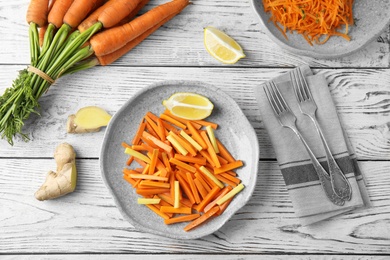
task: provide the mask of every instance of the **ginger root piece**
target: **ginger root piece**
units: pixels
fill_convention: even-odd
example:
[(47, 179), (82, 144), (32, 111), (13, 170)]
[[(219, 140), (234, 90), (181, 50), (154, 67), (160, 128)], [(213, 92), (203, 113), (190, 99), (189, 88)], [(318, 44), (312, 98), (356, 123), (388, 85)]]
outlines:
[(90, 106), (79, 109), (76, 114), (73, 114), (68, 117), (67, 126), (67, 133), (81, 133), (96, 132), (100, 131), (100, 127), (107, 126), (111, 118), (111, 115), (107, 113), (104, 109), (94, 106)]
[(47, 175), (46, 179), (44, 183), (35, 194), (35, 198), (40, 201), (57, 198), (64, 195), (74, 191), (76, 187), (77, 181), (77, 173), (75, 160), (76, 154), (73, 148), (70, 144), (66, 143), (62, 143), (58, 145), (55, 151), (54, 156), (57, 166), (57, 172), (49, 171)]

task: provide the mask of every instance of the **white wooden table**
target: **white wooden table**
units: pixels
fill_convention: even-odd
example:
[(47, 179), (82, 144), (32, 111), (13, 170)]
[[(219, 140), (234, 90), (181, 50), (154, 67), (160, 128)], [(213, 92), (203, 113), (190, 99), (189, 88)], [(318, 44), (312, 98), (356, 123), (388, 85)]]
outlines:
[[(60, 79), (41, 100), (41, 116), (31, 116), (24, 129), (30, 133), (31, 141), (27, 143), (17, 139), (13, 148), (4, 140), (0, 140), (0, 259), (80, 258), (85, 257), (136, 259), (215, 259), (258, 258), (281, 259), (300, 258), (323, 259), (326, 254), (336, 259), (379, 258), (388, 259), (390, 255), (390, 71), (389, 29), (358, 53), (341, 59), (323, 60), (297, 56), (284, 52), (266, 36), (250, 7), (249, 1), (225, 0), (194, 0), (181, 14), (164, 26), (134, 50), (110, 66), (98, 67)], [(202, 80), (221, 88), (237, 102), (255, 129), (259, 139), (260, 153), (258, 180), (252, 199), (224, 226), (212, 235), (193, 241), (167, 239), (138, 231), (121, 216), (101, 178), (98, 160), (103, 132), (81, 135), (66, 134), (65, 123), (68, 115), (87, 105), (98, 105), (113, 114), (136, 92), (154, 82), (181, 79)], [(324, 74), (330, 83), (330, 90), (367, 180), (367, 186), (373, 207), (357, 210), (310, 227), (301, 227), (295, 215), (252, 92), (252, 87), (302, 64), (309, 64), (316, 73)], [(29, 0), (0, 1), (0, 93), (11, 85), (18, 72), (29, 64), (28, 27), (24, 19)], [(39, 202), (34, 197), (34, 193), (42, 183), (47, 171), (54, 168), (53, 151), (60, 142), (70, 142), (76, 149), (79, 175), (77, 191), (58, 200)], [(233, 66), (222, 65), (207, 54), (203, 45), (203, 28), (210, 25), (229, 33), (242, 45), (247, 57)], [(152, 0), (147, 9), (164, 1)]]

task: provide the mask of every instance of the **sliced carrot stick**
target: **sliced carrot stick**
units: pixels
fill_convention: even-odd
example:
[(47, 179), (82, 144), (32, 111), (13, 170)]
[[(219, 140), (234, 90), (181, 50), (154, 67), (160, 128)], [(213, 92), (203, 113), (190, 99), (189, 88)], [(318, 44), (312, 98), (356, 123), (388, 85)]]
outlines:
[(159, 135), (161, 140), (164, 141), (166, 140), (166, 134), (167, 130), (165, 128), (161, 119), (159, 117), (157, 122), (158, 130), (158, 135)]
[(127, 175), (123, 175), (123, 178), (127, 181), (134, 187), (134, 186), (136, 182), (135, 180), (131, 178)]
[(169, 189), (170, 187), (170, 183), (161, 182), (148, 180), (143, 180), (139, 183), (139, 187), (144, 188), (150, 187), (163, 188)]
[(194, 173), (196, 172), (196, 168), (184, 162), (178, 160), (174, 158), (172, 158), (168, 161), (173, 164), (181, 167), (190, 172)]
[(224, 186), (216, 177), (214, 174), (209, 171), (206, 167), (202, 166), (201, 165), (200, 169), (202, 173), (203, 173), (210, 179), (218, 186), (222, 189)]
[(137, 188), (136, 191), (137, 194), (142, 195), (153, 195), (162, 193), (169, 192), (169, 189), (165, 188)]
[(219, 211), (219, 207), (217, 206), (216, 206), (209, 211), (198, 218), (194, 220), (185, 227), (184, 228), (185, 232), (186, 230), (187, 232), (203, 223), (207, 220), (209, 219)]
[(184, 156), (188, 154), (188, 152), (175, 138), (171, 135), (169, 135), (166, 137), (168, 141), (172, 144), (173, 148), (179, 152), (183, 155), (184, 155)]
[(183, 124), (177, 120), (165, 114), (160, 114), (160, 118), (173, 124), (182, 129), (186, 129), (186, 125)]
[(212, 201), (208, 204), (207, 205), (204, 209), (204, 212), (206, 212), (210, 210), (212, 208), (217, 205), (217, 201), (227, 194), (228, 192), (232, 190), (231, 186), (226, 186), (226, 188), (225, 186), (213, 201)]
[(203, 120), (195, 120), (192, 122), (199, 124), (203, 126), (210, 126), (214, 129), (216, 130), (218, 128), (218, 124), (211, 122)]
[(188, 184), (183, 177), (179, 174), (177, 174), (176, 177), (180, 184), (180, 186), (185, 194), (186, 194), (188, 198), (191, 202), (193, 204), (195, 204), (195, 199), (192, 193), (191, 189)]
[(193, 139), (198, 143), (200, 144), (203, 149), (207, 149), (207, 145), (203, 139), (200, 135), (198, 131), (192, 124), (193, 123), (189, 121), (187, 124), (188, 129), (189, 129)]
[(145, 204), (145, 206), (146, 206), (154, 212), (165, 220), (165, 219), (169, 219), (170, 217), (166, 214), (160, 211), (155, 205), (149, 204)]
[(210, 192), (213, 186), (209, 186), (209, 185), (205, 179), (204, 179), (202, 175), (197, 172), (195, 174), (196, 179), (199, 180), (199, 181), (207, 192), (207, 193)]
[(241, 180), (240, 179), (233, 176), (227, 173), (222, 173), (218, 175), (225, 177), (224, 178), (228, 179), (233, 182), (237, 184), (241, 183)]
[(168, 178), (166, 177), (162, 177), (153, 175), (143, 174), (136, 173), (132, 173), (128, 175), (131, 176), (129, 177), (136, 179), (150, 180), (161, 181), (168, 181)]
[(216, 178), (223, 183), (232, 187), (236, 187), (237, 185), (236, 183), (226, 178), (221, 175), (215, 175)]
[(207, 195), (199, 204), (197, 209), (199, 212), (203, 212), (205, 207), (212, 201), (219, 192), (221, 190), (218, 186), (214, 186), (211, 191)]
[(145, 155), (130, 148), (126, 148), (125, 151), (125, 153), (133, 156), (136, 158), (137, 158), (145, 162), (150, 164), (150, 159), (146, 156)]
[(221, 165), (218, 159), (216, 152), (213, 147), (206, 133), (207, 132), (202, 131), (200, 134), (207, 145), (208, 146), (207, 150), (212, 160), (213, 161), (216, 168), (220, 168), (221, 166)]
[(195, 177), (194, 182), (199, 193), (202, 198), (202, 199), (206, 197), (207, 195), (207, 191), (204, 187), (199, 179), (200, 178), (196, 178)]
[(199, 194), (193, 179), (191, 173), (187, 172), (186, 171), (187, 182), (189, 183), (193, 196), (194, 194), (195, 203), (198, 204), (199, 204), (201, 200), (199, 196)]
[[(178, 117), (174, 115), (168, 110), (166, 109), (163, 113), (169, 116), (185, 125), (187, 125), (187, 124), (190, 120), (185, 119)], [(203, 126), (201, 125), (196, 123), (192, 121), (191, 120), (191, 124), (197, 129), (199, 129)]]
[(234, 158), (221, 142), (220, 142), (217, 137), (216, 141), (217, 139), (217, 145), (220, 152), (220, 155), (229, 162), (233, 162), (236, 161)]
[(127, 167), (128, 165), (129, 167), (134, 160), (134, 157), (132, 156), (130, 156), (126, 163)]
[(143, 123), (144, 119), (142, 119), (142, 121), (137, 130), (137, 131), (132, 141), (132, 144), (136, 144), (135, 145), (139, 143), (141, 137), (143, 132), (144, 132), (146, 125), (146, 124), (144, 121)]
[[(180, 13), (189, 3), (189, 0), (176, 0), (160, 5), (124, 25), (115, 27), (99, 33), (93, 36), (90, 41), (91, 45), (97, 56), (101, 56), (119, 49), (124, 46), (129, 42), (141, 35), (151, 28), (158, 24), (169, 16)], [(105, 25), (106, 21), (103, 21), (100, 16), (98, 20)], [(112, 18), (109, 19), (108, 21), (112, 22)]]
[(150, 175), (154, 174), (157, 162), (159, 152), (158, 149), (154, 149), (152, 153), (151, 160), (149, 168), (149, 173), (148, 171), (149, 175)]
[(146, 139), (150, 140), (152, 142), (157, 146), (164, 150), (165, 151), (169, 153), (172, 151), (172, 147), (163, 142), (152, 135), (144, 131), (142, 134), (142, 136)]
[(174, 157), (176, 159), (185, 162), (191, 163), (195, 163), (199, 165), (205, 165), (206, 163), (206, 158), (202, 157), (196, 157), (188, 156), (184, 156), (181, 154), (175, 154)]
[(181, 207), (177, 208), (168, 206), (162, 206), (160, 209), (161, 212), (167, 213), (171, 213), (186, 214), (190, 214), (192, 213), (192, 209), (187, 207)]
[(165, 219), (164, 222), (165, 224), (169, 225), (171, 224), (185, 222), (193, 220), (200, 217), (200, 214), (198, 213), (194, 214), (193, 214), (181, 216), (168, 219)]
[(218, 174), (232, 170), (240, 167), (243, 166), (243, 162), (241, 160), (237, 160), (237, 161), (232, 162), (228, 164), (224, 165), (219, 168), (216, 168), (214, 171), (215, 174)]
[(169, 132), (169, 136), (170, 135), (179, 142), (181, 146), (185, 148), (192, 156), (196, 156), (197, 155), (197, 151), (196, 150), (190, 143), (180, 136), (172, 132)]

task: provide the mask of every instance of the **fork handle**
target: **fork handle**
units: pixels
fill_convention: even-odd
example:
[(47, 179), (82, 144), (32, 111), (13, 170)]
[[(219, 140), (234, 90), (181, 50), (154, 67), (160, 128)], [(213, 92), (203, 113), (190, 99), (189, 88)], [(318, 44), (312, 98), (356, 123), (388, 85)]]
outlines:
[(352, 191), (351, 187), (349, 182), (342, 171), (339, 167), (333, 156), (327, 143), (323, 133), (319, 124), (315, 117), (309, 115), (309, 116), (313, 122), (322, 142), (323, 146), (325, 150), (327, 160), (329, 168), (329, 173), (333, 189), (336, 194), (343, 199), (348, 201), (351, 199)]
[(341, 198), (337, 196), (333, 189), (332, 184), (329, 177), (327, 172), (324, 169), (317, 159), (305, 140), (298, 130), (298, 129), (294, 127), (290, 127), (290, 129), (294, 131), (295, 135), (296, 134), (303, 144), (309, 155), (316, 172), (319, 178), (321, 184), (326, 195), (330, 201), (336, 205), (340, 206), (344, 205), (345, 201)]

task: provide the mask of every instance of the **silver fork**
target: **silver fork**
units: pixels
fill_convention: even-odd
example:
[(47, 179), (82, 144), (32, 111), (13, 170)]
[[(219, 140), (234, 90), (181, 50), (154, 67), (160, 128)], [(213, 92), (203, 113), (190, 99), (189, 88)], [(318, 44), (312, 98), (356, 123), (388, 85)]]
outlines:
[(318, 176), (323, 189), (326, 195), (332, 203), (340, 206), (344, 205), (345, 201), (335, 194), (332, 187), (328, 174), (320, 164), (303, 137), (300, 133), (296, 126), (296, 118), (282, 96), (274, 82), (270, 81), (265, 84), (264, 90), (268, 100), (274, 112), (276, 117), (282, 126), (291, 129), (298, 137), (302, 142), (307, 151), (314, 166), (316, 172)]
[(329, 168), (329, 174), (333, 190), (339, 197), (345, 200), (350, 200), (352, 193), (351, 187), (349, 182), (339, 167), (332, 154), (319, 124), (316, 117), (317, 106), (312, 96), (309, 88), (305, 78), (300, 68), (296, 68), (298, 69), (292, 71), (291, 75), (291, 79), (296, 97), (298, 101), (301, 112), (310, 118), (315, 126), (317, 132), (321, 140), (324, 147)]

